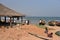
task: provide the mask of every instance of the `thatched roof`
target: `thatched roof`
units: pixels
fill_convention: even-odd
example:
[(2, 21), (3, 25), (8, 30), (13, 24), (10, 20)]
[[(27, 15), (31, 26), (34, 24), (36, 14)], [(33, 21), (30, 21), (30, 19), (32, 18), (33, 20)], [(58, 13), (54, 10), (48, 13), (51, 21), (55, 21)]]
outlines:
[(9, 17), (14, 16), (26, 16), (13, 10), (7, 7), (2, 4), (0, 4), (0, 16), (11, 16)]

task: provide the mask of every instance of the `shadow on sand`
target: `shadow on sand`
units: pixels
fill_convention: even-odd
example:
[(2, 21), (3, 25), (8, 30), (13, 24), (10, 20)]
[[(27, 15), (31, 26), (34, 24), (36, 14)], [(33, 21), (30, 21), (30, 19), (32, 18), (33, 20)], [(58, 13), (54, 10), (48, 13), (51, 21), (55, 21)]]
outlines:
[(45, 40), (51, 40), (46, 38), (41, 37), (36, 34), (34, 34), (29, 32), (27, 33), (38, 38)]

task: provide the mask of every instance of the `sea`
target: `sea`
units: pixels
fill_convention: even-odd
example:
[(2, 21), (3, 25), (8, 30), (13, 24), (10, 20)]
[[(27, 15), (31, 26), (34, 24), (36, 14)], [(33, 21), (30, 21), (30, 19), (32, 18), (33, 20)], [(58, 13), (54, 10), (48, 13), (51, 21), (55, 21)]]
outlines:
[(58, 21), (60, 21), (60, 17), (39, 17), (33, 16), (35, 17), (29, 16), (31, 17), (27, 16), (29, 17), (25, 17), (25, 19), (30, 21), (31, 24), (38, 24), (40, 19), (45, 20), (46, 24), (47, 23), (50, 21), (55, 21), (53, 20)]
[[(60, 17), (41, 17), (31, 16), (27, 16), (23, 18), (23, 22), (25, 20), (30, 20), (28, 21), (32, 24), (38, 24), (40, 19), (45, 20), (46, 23), (48, 23), (48, 22), (53, 20), (54, 21), (55, 20), (60, 21)], [(18, 22), (15, 18), (15, 21), (19, 23), (20, 21), (21, 23), (21, 18)], [(7, 18), (7, 22), (8, 20), (10, 18)], [(2, 19), (4, 19), (3, 17)]]

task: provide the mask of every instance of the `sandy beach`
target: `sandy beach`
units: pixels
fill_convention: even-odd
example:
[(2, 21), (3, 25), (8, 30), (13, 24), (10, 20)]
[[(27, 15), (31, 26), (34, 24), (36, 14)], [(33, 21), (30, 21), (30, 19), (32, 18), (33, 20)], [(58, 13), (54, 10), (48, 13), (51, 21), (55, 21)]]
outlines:
[(49, 30), (49, 32), (53, 32), (53, 38), (50, 38), (46, 36), (48, 35), (44, 33), (45, 30), (34, 25), (30, 24), (31, 25), (23, 25), (17, 26), (13, 26), (13, 28), (8, 28), (8, 29), (3, 27), (1, 28), (0, 29), (0, 40), (48, 40), (46, 39), (51, 40), (60, 40), (60, 37), (56, 35), (55, 34), (56, 31), (60, 30), (60, 28), (56, 26), (55, 27), (51, 27), (47, 25), (44, 25), (50, 28), (53, 28), (55, 30)]
[(60, 1), (58, 0), (42, 0), (44, 1), (40, 0), (0, 0), (0, 40), (60, 40), (60, 14), (59, 16), (60, 12)]

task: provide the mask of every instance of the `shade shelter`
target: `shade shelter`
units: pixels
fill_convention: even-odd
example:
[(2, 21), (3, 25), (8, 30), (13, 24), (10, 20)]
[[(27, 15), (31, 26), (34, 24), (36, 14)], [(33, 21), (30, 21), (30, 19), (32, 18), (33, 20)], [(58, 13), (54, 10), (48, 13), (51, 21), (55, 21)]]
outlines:
[(17, 18), (19, 20), (20, 17), (21, 19), (21, 23), (23, 20), (23, 18), (25, 15), (17, 12), (11, 9), (0, 3), (0, 22), (1, 20), (2, 15), (5, 19), (5, 23), (6, 21), (6, 17), (9, 17), (10, 19), (10, 26), (12, 26), (12, 20), (11, 22), (12, 18), (14, 22), (14, 18)]

